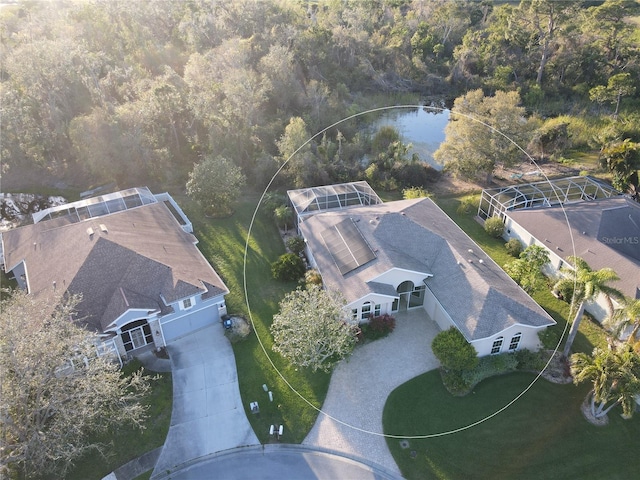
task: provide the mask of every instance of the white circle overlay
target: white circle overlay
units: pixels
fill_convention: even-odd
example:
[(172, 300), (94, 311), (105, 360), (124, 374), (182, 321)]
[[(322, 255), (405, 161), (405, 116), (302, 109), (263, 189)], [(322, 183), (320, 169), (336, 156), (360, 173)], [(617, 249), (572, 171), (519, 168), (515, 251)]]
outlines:
[[(245, 245), (243, 263), (243, 285), (245, 300), (249, 317), (260, 346), (270, 364), (286, 385), (299, 397), (314, 410), (339, 424), (359, 432), (386, 438), (399, 439), (426, 439), (440, 437), (453, 434), (467, 430), (479, 425), (495, 417), (510, 407), (526, 394), (541, 377), (558, 351), (570, 323), (568, 318), (558, 342), (545, 366), (525, 388), (515, 397), (499, 409), (481, 419), (459, 428), (441, 432), (418, 435), (412, 435), (386, 434), (361, 428), (344, 420), (334, 417), (312, 403), (293, 386), (276, 366), (255, 329), (247, 287), (247, 259), (251, 234), (259, 208), (267, 192), (280, 172), (298, 152), (315, 139), (332, 129), (343, 123), (366, 114), (389, 111), (395, 109), (412, 109), (421, 108), (435, 112), (443, 112), (447, 109), (438, 107), (421, 105), (394, 105), (366, 110), (346, 117), (330, 125), (313, 135), (295, 150), (279, 167), (266, 186), (254, 210), (247, 233), (247, 239)], [(547, 182), (551, 183), (548, 177), (529, 153), (509, 137), (484, 121), (467, 114), (451, 111), (451, 116), (462, 116), (480, 124), (506, 139), (525, 155), (538, 169)], [(575, 248), (574, 239), (563, 202), (558, 202), (562, 209), (569, 233), (573, 253), (575, 257)], [(555, 189), (552, 189), (559, 201), (559, 196)]]

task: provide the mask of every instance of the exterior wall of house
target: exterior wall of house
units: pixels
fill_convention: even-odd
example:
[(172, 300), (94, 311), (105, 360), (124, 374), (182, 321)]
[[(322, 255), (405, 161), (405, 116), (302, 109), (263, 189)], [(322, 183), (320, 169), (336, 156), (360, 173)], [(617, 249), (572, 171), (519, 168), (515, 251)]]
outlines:
[(437, 323), (441, 330), (446, 330), (455, 325), (449, 315), (444, 308), (436, 298), (435, 296), (428, 287), (425, 290), (425, 297), (423, 307), (431, 319)]
[(209, 299), (203, 300), (200, 296), (192, 297), (193, 301), (191, 307), (184, 309), (181, 305), (182, 300), (171, 304), (174, 310), (174, 312), (160, 318), (159, 322), (161, 326), (165, 344), (197, 330), (214, 324), (220, 322), (222, 315), (226, 314), (226, 308), (223, 294)]
[(112, 340), (117, 349), (119, 357), (122, 358), (126, 358), (128, 354), (124, 346), (124, 344), (120, 335), (116, 335)]
[(153, 336), (153, 341), (157, 349), (167, 346), (164, 337), (163, 339), (162, 330), (159, 319), (157, 316), (153, 318), (149, 318), (148, 322)]
[[(503, 353), (522, 349), (537, 350), (540, 348), (540, 341), (538, 337), (538, 329), (522, 325), (513, 325), (507, 329), (491, 337), (474, 341), (471, 342), (480, 357), (492, 354)], [(518, 333), (520, 333), (520, 340), (517, 346), (514, 350), (510, 350), (511, 342)], [(492, 352), (494, 345), (500, 339), (502, 339), (501, 345), (499, 346), (498, 351)]]
[(21, 262), (11, 271), (17, 282), (20, 289), (27, 290), (25, 263)]
[(378, 306), (380, 315), (393, 313), (392, 309), (394, 298), (383, 295), (370, 294), (350, 303), (345, 307), (352, 312), (352, 320), (360, 322), (367, 321), (363, 316), (368, 312), (362, 310), (366, 303), (370, 308), (369, 312), (370, 316), (377, 316)]
[[(568, 264), (556, 252), (552, 250), (542, 241), (534, 237), (524, 228), (507, 216), (505, 219), (505, 231), (503, 238), (507, 241), (512, 238), (520, 240), (524, 248), (534, 244), (545, 248), (549, 255), (550, 261), (548, 265), (545, 269), (545, 274), (551, 277), (557, 277), (560, 273), (560, 269)], [(601, 323), (609, 314), (609, 303), (604, 295), (600, 294), (594, 302), (588, 302), (585, 306), (585, 310)], [(618, 305), (614, 300), (614, 306)]]

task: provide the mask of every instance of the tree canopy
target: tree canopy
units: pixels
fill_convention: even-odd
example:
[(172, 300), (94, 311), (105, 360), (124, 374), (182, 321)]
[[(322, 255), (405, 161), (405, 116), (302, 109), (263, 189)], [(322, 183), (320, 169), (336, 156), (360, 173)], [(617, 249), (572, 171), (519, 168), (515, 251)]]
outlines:
[(186, 186), (188, 195), (199, 203), (208, 214), (215, 215), (227, 215), (232, 213), (234, 204), (246, 183), (246, 179), (240, 168), (224, 157), (206, 157), (202, 162), (194, 166)]
[[(575, 315), (563, 351), (563, 356), (567, 359), (578, 330), (584, 311), (585, 303), (596, 298), (602, 293), (608, 298), (623, 298), (623, 294), (608, 283), (620, 279), (612, 268), (604, 268), (594, 271), (583, 258), (570, 256), (568, 260), (573, 266), (561, 268), (562, 277), (555, 283), (553, 290), (562, 294), (571, 304), (571, 312)], [(608, 307), (613, 311), (613, 304)]]
[(591, 414), (597, 419), (606, 416), (609, 411), (617, 405), (621, 405), (625, 416), (631, 417), (636, 407), (636, 398), (640, 391), (640, 355), (627, 343), (616, 347), (608, 349), (595, 348), (590, 356), (584, 353), (577, 353), (571, 356), (571, 372), (574, 378), (574, 383), (578, 384), (587, 381), (591, 381), (594, 389), (589, 393)]
[[(264, 176), (274, 174), (275, 160), (283, 154), (278, 144), (292, 118), (312, 134), (353, 113), (367, 109), (372, 91), (387, 95), (408, 93), (433, 98), (452, 98), (481, 89), (487, 98), (475, 112), (459, 104), (453, 109), (477, 117), (520, 142), (515, 127), (505, 116), (518, 94), (530, 114), (545, 106), (553, 115), (590, 103), (589, 92), (594, 91), (594, 102), (614, 103), (622, 118), (625, 100), (636, 96), (640, 68), (637, 29), (631, 18), (638, 13), (638, 3), (631, 0), (606, 0), (602, 2), (557, 2), (550, 0), (524, 0), (520, 2), (436, 1), (346, 1), (294, 2), (238, 0), (231, 2), (171, 2), (114, 0), (107, 2), (23, 2), (3, 6), (0, 16), (3, 39), (3, 60), (0, 66), (0, 114), (3, 119), (0, 145), (5, 182), (31, 178), (75, 184), (118, 181), (123, 187), (145, 181), (183, 185), (193, 164), (205, 156), (223, 156), (239, 167), (251, 184), (263, 185)], [(327, 131), (323, 141), (314, 141), (290, 166), (296, 186), (361, 179), (368, 164), (362, 160), (366, 154), (376, 163), (377, 155), (356, 123)], [(504, 163), (512, 162), (514, 152), (495, 134), (480, 136), (460, 118), (450, 123), (472, 135), (469, 141), (482, 151), (487, 146)], [(491, 172), (493, 164), (483, 151), (465, 161), (485, 175)], [(475, 176), (473, 167), (464, 168), (464, 162), (453, 170), (462, 175)], [(457, 157), (454, 149), (443, 156), (443, 162)], [(403, 154), (397, 147), (388, 158)]]
[(546, 249), (537, 245), (530, 245), (524, 251), (520, 253), (519, 258), (504, 265), (505, 272), (512, 278), (529, 294), (531, 294), (545, 283), (546, 279), (543, 273), (542, 269), (549, 261), (549, 255)]
[(2, 303), (0, 310), (0, 368), (1, 374), (0, 419), (0, 450), (2, 454), (0, 473), (13, 472), (28, 478), (39, 477), (45, 472), (63, 477), (66, 470), (79, 457), (89, 452), (106, 453), (106, 446), (95, 442), (95, 436), (127, 424), (142, 425), (146, 415), (146, 408), (140, 402), (148, 390), (148, 378), (137, 372), (130, 376), (124, 376), (114, 358), (97, 356), (96, 339), (69, 319), (78, 298), (69, 299), (53, 312), (46, 301), (20, 292), (16, 292)]
[(474, 179), (491, 176), (495, 168), (499, 163), (505, 166), (511, 166), (523, 157), (522, 151), (517, 147), (524, 148), (528, 143), (529, 129), (525, 115), (525, 109), (520, 104), (520, 98), (517, 92), (509, 92), (497, 91), (494, 96), (487, 96), (479, 89), (467, 93), (457, 98), (451, 111), (451, 120), (445, 128), (445, 139), (434, 154), (434, 158), (457, 176), (469, 179)]
[(273, 349), (297, 366), (310, 368), (314, 371), (319, 370), (328, 371), (338, 362), (352, 352), (356, 342), (356, 333), (353, 326), (349, 322), (349, 317), (345, 309), (345, 302), (338, 293), (325, 290), (317, 285), (309, 285), (307, 289), (298, 289), (286, 295), (280, 303), (279, 313), (275, 314), (271, 329), (274, 340)]

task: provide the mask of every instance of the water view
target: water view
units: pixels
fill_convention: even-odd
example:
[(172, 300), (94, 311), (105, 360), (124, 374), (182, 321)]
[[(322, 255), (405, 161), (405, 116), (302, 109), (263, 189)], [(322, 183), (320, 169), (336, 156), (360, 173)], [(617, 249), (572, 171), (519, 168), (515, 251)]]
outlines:
[(405, 107), (400, 107), (387, 111), (373, 126), (375, 131), (384, 126), (394, 127), (400, 134), (404, 143), (412, 143), (411, 154), (416, 153), (422, 161), (429, 163), (434, 169), (441, 170), (442, 166), (433, 159), (433, 154), (445, 137), (444, 129), (448, 122), (450, 111), (446, 109), (440, 109)]

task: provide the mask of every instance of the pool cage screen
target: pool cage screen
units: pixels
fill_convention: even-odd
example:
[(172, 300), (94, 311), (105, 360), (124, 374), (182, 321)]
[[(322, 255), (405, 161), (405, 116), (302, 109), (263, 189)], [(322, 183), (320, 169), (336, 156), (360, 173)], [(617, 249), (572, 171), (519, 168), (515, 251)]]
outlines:
[(519, 209), (541, 207), (613, 197), (621, 193), (606, 184), (590, 176), (575, 176), (512, 186), (483, 190), (478, 210), (478, 216), (484, 220), (493, 216), (504, 218), (504, 212)]
[(304, 216), (327, 210), (339, 209), (351, 206), (356, 206), (373, 205), (383, 203), (379, 197), (366, 181), (348, 183), (308, 188), (288, 191), (288, 196), (296, 215), (298, 222)]

